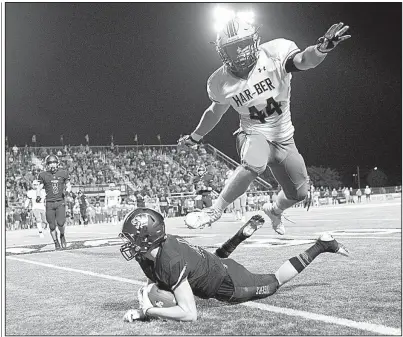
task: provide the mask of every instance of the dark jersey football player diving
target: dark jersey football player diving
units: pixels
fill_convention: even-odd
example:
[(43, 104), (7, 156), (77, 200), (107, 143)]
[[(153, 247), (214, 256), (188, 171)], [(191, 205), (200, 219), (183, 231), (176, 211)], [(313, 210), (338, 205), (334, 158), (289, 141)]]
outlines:
[(335, 253), (348, 256), (348, 251), (329, 234), (323, 234), (316, 240), (315, 244), (302, 253), (288, 260), (274, 273), (257, 274), (248, 271), (245, 267), (228, 257), (240, 243), (248, 238), (263, 225), (264, 219), (259, 215), (254, 216), (231, 238), (213, 253), (199, 246), (193, 245), (178, 236), (166, 234), (164, 219), (160, 213), (148, 208), (139, 208), (130, 212), (124, 220), (122, 229), (119, 235), (125, 243), (121, 246), (120, 251), (126, 260), (136, 260), (147, 277), (149, 283), (155, 283), (161, 289), (170, 291), (174, 294), (177, 304), (171, 307), (157, 307), (153, 306), (147, 295), (147, 287), (141, 288), (139, 292), (139, 309), (129, 310), (124, 317), (126, 321), (141, 320), (151, 316), (180, 321), (195, 321), (197, 317), (197, 311), (194, 296), (205, 299), (214, 298), (220, 301), (231, 303), (238, 303), (267, 297), (275, 293), (280, 287), (300, 273), (319, 255), (326, 252)]

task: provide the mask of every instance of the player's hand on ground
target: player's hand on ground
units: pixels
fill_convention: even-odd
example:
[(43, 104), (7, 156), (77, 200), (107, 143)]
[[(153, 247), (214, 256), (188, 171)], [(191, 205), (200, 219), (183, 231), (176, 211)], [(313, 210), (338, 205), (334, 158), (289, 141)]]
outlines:
[(132, 322), (136, 320), (144, 320), (145, 318), (145, 316), (143, 314), (141, 309), (130, 309), (125, 313), (124, 318), (123, 318), (125, 322)]
[(341, 21), (340, 23), (332, 25), (325, 34), (325, 35), (319, 38), (317, 43), (317, 47), (319, 51), (323, 53), (327, 53), (334, 49), (339, 43), (348, 39), (352, 36), (350, 35), (344, 35), (349, 28), (349, 26), (345, 26)]
[(178, 145), (181, 146), (186, 146), (193, 149), (196, 149), (199, 143), (190, 136), (192, 135), (186, 135), (182, 137), (178, 140)]
[(143, 315), (145, 316), (146, 311), (150, 308), (154, 306), (153, 305), (150, 300), (148, 296), (149, 290), (152, 286), (154, 284), (150, 284), (148, 285), (143, 287), (139, 289), (138, 294), (139, 304)]

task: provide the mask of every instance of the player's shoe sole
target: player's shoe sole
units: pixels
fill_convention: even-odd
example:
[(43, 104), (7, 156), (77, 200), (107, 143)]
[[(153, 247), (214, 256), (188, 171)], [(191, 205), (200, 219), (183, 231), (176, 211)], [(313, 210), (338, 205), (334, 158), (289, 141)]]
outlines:
[(248, 220), (245, 224), (239, 231), (239, 233), (242, 233), (244, 237), (248, 238), (248, 237), (252, 236), (254, 232), (263, 226), (265, 221), (263, 217), (260, 215), (253, 215), (252, 218)]
[(334, 253), (349, 257), (350, 254), (346, 247), (335, 239), (328, 233), (323, 233), (317, 240), (323, 247), (326, 253), (327, 252)]
[(221, 218), (222, 214), (222, 213), (212, 208), (206, 208), (201, 211), (197, 212), (198, 211), (187, 214), (184, 221), (187, 227), (191, 229), (202, 229), (206, 227), (211, 227), (211, 224)]

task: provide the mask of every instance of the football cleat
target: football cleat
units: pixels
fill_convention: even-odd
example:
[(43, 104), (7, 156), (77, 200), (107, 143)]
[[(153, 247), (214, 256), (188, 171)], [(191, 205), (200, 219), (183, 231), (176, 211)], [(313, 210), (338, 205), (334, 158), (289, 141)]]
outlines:
[(185, 219), (185, 223), (188, 227), (192, 229), (196, 229), (200, 228), (201, 229), (207, 226), (211, 226), (211, 224), (221, 218), (222, 214), (221, 212), (213, 208), (206, 208), (199, 212), (193, 212), (188, 214)]
[(66, 240), (64, 235), (62, 235), (60, 236), (61, 246), (64, 250), (67, 246)]
[(263, 206), (263, 210), (265, 213), (270, 219), (272, 223), (272, 227), (278, 234), (283, 235), (285, 234), (285, 228), (282, 222), (282, 215), (276, 215), (273, 210), (273, 205), (270, 203), (265, 203)]
[(320, 235), (320, 236), (317, 240), (318, 243), (321, 244), (325, 251), (326, 252), (334, 253), (339, 254), (345, 256), (349, 256), (349, 252), (346, 247), (337, 241), (328, 233), (324, 233)]
[(252, 236), (255, 231), (262, 227), (265, 221), (263, 217), (259, 215), (255, 215), (242, 227), (241, 228), (238, 233), (242, 233), (244, 237), (248, 238), (248, 237)]
[(40, 238), (44, 238), (44, 234), (41, 232), (40, 231), (39, 236)]

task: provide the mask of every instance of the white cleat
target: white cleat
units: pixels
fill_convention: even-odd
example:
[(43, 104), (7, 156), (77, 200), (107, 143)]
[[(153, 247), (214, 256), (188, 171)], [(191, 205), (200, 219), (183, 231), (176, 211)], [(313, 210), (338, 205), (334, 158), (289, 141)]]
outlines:
[(40, 238), (44, 238), (44, 234), (41, 232), (40, 231), (39, 236)]
[(212, 208), (206, 208), (199, 212), (193, 212), (188, 214), (185, 218), (185, 222), (186, 226), (192, 229), (201, 229), (207, 226), (211, 226), (211, 224), (221, 218), (222, 214), (222, 213)]
[(273, 210), (273, 205), (270, 203), (265, 203), (263, 206), (263, 210), (265, 213), (270, 219), (272, 223), (272, 227), (278, 234), (283, 235), (285, 234), (285, 228), (282, 222), (282, 215), (276, 215)]

